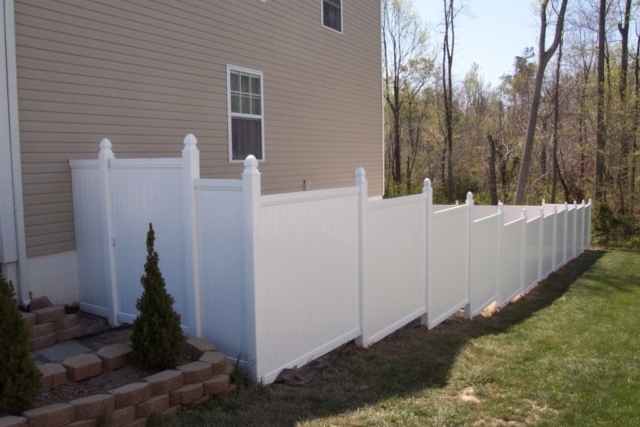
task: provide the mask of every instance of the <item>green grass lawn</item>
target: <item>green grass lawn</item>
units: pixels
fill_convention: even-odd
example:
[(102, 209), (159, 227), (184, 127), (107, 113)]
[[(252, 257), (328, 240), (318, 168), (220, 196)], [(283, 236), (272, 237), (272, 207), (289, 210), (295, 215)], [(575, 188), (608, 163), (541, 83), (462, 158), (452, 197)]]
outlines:
[(168, 425), (193, 426), (217, 425), (224, 426), (385, 426), (396, 425), (419, 426), (431, 425), (498, 426), (506, 425), (577, 426), (607, 425), (616, 426), (639, 426), (640, 420), (640, 253), (619, 251), (588, 251), (551, 276), (526, 296), (490, 316), (479, 316), (471, 321), (458, 318), (451, 319), (431, 331), (423, 327), (409, 327), (395, 333), (366, 350), (350, 345), (343, 349), (334, 364), (309, 384), (300, 387), (277, 385), (247, 388), (234, 395), (217, 397), (204, 406), (182, 412), (178, 418), (162, 423)]

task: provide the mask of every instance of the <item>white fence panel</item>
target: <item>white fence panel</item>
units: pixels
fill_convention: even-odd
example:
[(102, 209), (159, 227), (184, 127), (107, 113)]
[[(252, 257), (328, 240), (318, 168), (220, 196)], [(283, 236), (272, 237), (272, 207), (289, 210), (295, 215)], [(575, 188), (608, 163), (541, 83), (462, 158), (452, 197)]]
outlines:
[(501, 266), (500, 293), (499, 300), (502, 308), (523, 291), (522, 284), (522, 242), (523, 226), (524, 218), (506, 224), (503, 229), (502, 257)]
[(584, 215), (586, 207), (582, 205), (579, 205), (577, 211), (577, 215), (576, 238), (576, 246), (575, 253), (576, 255), (580, 253), (584, 250)]
[(554, 231), (554, 224), (556, 220), (556, 216), (554, 213), (548, 214), (545, 213), (543, 235), (543, 243), (542, 276), (544, 278), (553, 271), (554, 242), (556, 238)]
[(258, 273), (261, 287), (258, 292), (256, 304), (261, 305), (261, 327), (268, 338), (259, 350), (261, 359), (259, 376), (267, 383), (272, 382), (281, 370), (301, 365), (360, 335), (358, 271), (358, 204), (359, 188), (336, 189), (268, 196), (262, 196), (260, 226), (260, 267)]
[(237, 358), (240, 354), (244, 359), (248, 346), (246, 340), (246, 318), (244, 261), (242, 180), (196, 180), (198, 216), (198, 238), (200, 258), (200, 288), (203, 337), (213, 341), (219, 349), (231, 358)]
[(561, 265), (565, 262), (565, 249), (564, 249), (566, 234), (566, 223), (567, 211), (563, 209), (564, 210), (559, 210), (557, 215), (556, 228), (556, 264), (555, 269)]
[(383, 338), (426, 312), (425, 300), (426, 286), (426, 215), (427, 199), (424, 194), (386, 200), (368, 202), (367, 222), (364, 252), (365, 268), (365, 279), (363, 293), (363, 344), (369, 345)]
[(186, 295), (184, 248), (180, 244), (184, 239), (182, 200), (182, 178), (181, 159), (177, 159), (117, 159), (112, 162), (114, 228), (119, 310), (118, 316), (121, 322), (131, 323), (138, 313), (135, 305), (142, 292), (140, 278), (144, 273), (144, 265), (146, 261), (146, 239), (149, 223), (153, 223), (156, 238), (155, 249), (159, 255), (159, 265), (166, 283), (167, 291), (175, 298), (174, 308), (181, 316), (184, 331), (188, 323)]
[(99, 244), (102, 240), (103, 229), (95, 223), (104, 214), (100, 210), (101, 203), (99, 199), (100, 193), (98, 162), (94, 160), (76, 160), (71, 161), (74, 216), (80, 307), (83, 311), (108, 318), (107, 308), (109, 303), (109, 290), (111, 285), (106, 278), (104, 245)]
[(495, 215), (498, 211), (498, 206), (492, 206), (474, 205), (473, 212), (473, 221)]
[(575, 219), (576, 221), (575, 212), (576, 212), (574, 206), (569, 206), (569, 210), (567, 212), (566, 245), (565, 252), (565, 261), (569, 260), (573, 257), (574, 253), (575, 231)]
[(427, 294), (427, 309), (428, 327), (433, 328), (453, 314), (469, 302), (469, 222), (470, 209), (468, 204), (433, 213), (431, 223), (431, 233), (429, 245), (429, 264)]
[(538, 283), (539, 277), (539, 266), (540, 234), (540, 222), (543, 220), (539, 217), (528, 221), (526, 227), (525, 245), (524, 282), (524, 293), (528, 292)]
[[(500, 236), (503, 220), (502, 214), (495, 212), (492, 216), (474, 221), (471, 258), (470, 289), (470, 304), (472, 317), (478, 314), (498, 298), (500, 273)], [(477, 208), (474, 206), (474, 215)]]

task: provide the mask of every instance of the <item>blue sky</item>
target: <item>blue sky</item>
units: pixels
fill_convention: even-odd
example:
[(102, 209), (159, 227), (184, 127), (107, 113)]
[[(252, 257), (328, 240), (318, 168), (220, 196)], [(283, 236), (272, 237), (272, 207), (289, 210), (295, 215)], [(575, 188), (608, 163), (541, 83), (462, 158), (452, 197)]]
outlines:
[[(454, 54), (454, 74), (457, 80), (461, 80), (474, 62), (479, 64), (481, 73), (487, 83), (491, 83), (494, 87), (499, 84), (501, 75), (511, 72), (515, 56), (520, 55), (526, 47), (535, 47), (537, 54), (538, 22), (532, 8), (532, 0), (466, 0), (466, 14), (458, 16), (456, 24), (456, 50)], [(442, 20), (442, 0), (413, 0), (414, 7), (435, 30), (432, 34), (432, 43), (441, 45), (442, 41), (439, 24)]]

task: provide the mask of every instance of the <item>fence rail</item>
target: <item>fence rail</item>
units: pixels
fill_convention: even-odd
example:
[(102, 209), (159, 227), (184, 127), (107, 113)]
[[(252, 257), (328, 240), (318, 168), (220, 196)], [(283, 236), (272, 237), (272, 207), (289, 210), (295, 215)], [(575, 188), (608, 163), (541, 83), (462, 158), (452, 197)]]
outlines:
[(422, 194), (387, 200), (368, 201), (366, 172), (359, 168), (352, 187), (263, 196), (256, 159), (248, 157), (241, 180), (201, 179), (196, 137), (186, 136), (181, 159), (115, 159), (109, 140), (102, 140), (98, 160), (71, 160), (81, 305), (82, 310), (108, 317), (111, 323), (130, 322), (136, 317), (135, 301), (143, 291), (138, 281), (143, 272), (145, 235), (149, 222), (153, 222), (162, 270), (187, 334), (213, 339), (221, 350), (251, 367), (253, 377), (271, 383), (283, 369), (303, 364), (351, 340), (368, 347), (416, 318), (431, 329), (463, 307), (469, 319), (496, 301), (501, 307), (533, 288), (540, 280), (590, 245), (591, 203), (536, 206), (475, 206), (471, 192), (460, 206), (433, 205), (430, 181), (426, 179)]

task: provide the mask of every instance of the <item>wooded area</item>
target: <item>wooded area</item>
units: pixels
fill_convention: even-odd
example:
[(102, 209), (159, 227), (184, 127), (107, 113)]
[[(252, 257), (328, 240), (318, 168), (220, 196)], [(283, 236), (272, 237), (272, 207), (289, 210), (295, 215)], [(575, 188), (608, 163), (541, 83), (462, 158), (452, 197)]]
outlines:
[(383, 79), (385, 86), (385, 194), (390, 197), (419, 192), (424, 178), (430, 177), (434, 185), (434, 198), (438, 203), (463, 201), (467, 191), (473, 191), (478, 204), (515, 204), (538, 203), (543, 199), (552, 203), (593, 198), (596, 202), (595, 233), (622, 240), (637, 236), (640, 212), (635, 194), (638, 183), (637, 168), (640, 109), (640, 49), (639, 2), (630, 0), (541, 0), (532, 2), (538, 14), (539, 38), (530, 42), (538, 48), (523, 46), (522, 55), (514, 57), (513, 68), (505, 71), (498, 86), (494, 87), (484, 81), (479, 64), (474, 64), (461, 79), (451, 75), (456, 59), (456, 29), (460, 24), (459, 14), (469, 7), (461, 0), (442, 0), (440, 27), (429, 30), (409, 0), (383, 0)]

